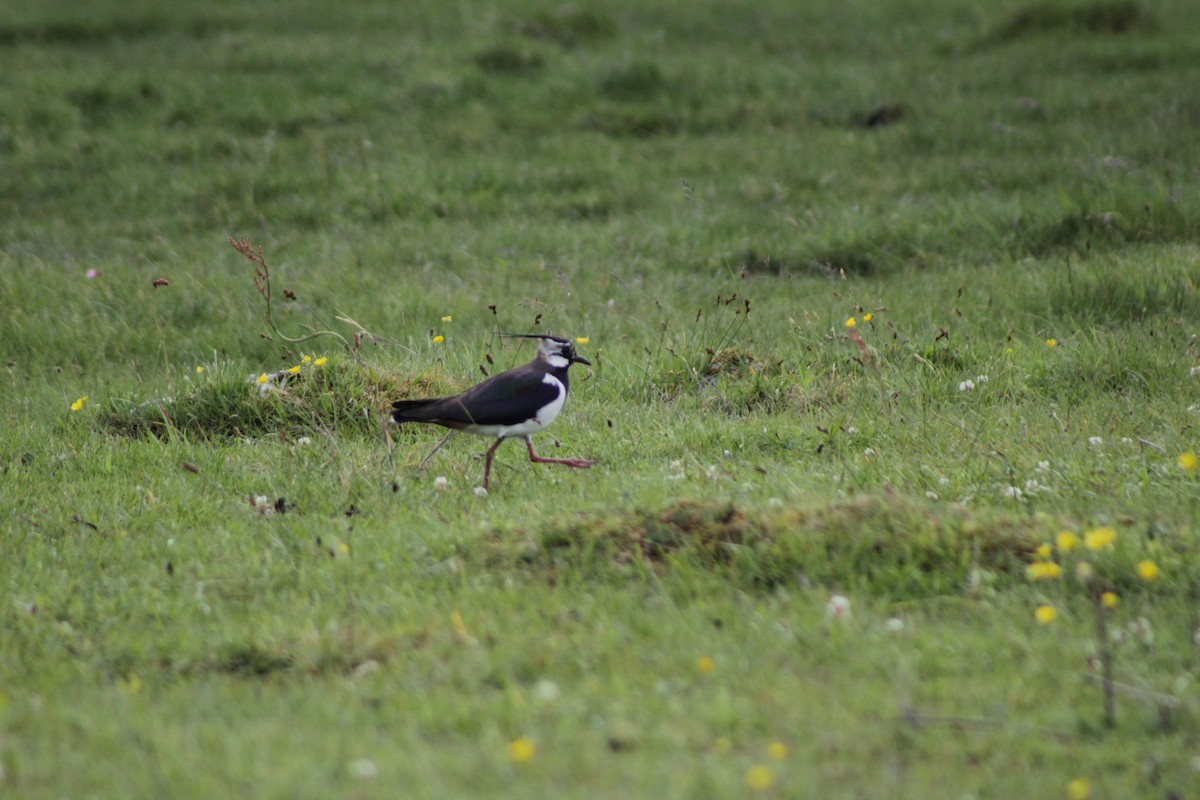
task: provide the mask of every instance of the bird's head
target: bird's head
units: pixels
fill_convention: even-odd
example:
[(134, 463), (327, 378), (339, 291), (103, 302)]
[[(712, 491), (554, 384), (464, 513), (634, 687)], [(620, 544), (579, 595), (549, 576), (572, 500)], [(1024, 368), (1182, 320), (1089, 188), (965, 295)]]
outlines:
[(535, 338), (540, 340), (538, 348), (538, 357), (547, 362), (554, 368), (561, 368), (568, 367), (574, 363), (581, 363), (591, 367), (591, 362), (577, 354), (574, 343), (568, 339), (547, 335), (515, 334), (505, 334), (505, 336), (516, 338)]

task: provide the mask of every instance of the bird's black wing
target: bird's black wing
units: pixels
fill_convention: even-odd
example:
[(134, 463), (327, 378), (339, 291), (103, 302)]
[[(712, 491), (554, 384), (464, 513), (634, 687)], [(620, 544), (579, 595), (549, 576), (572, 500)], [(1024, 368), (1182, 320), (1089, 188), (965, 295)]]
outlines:
[(558, 386), (544, 382), (545, 372), (529, 364), (494, 376), (457, 396), (431, 400), (399, 401), (394, 404), (393, 418), (397, 421), (422, 421), (453, 427), (468, 425), (515, 425), (530, 419), (543, 407), (553, 402), (561, 391)]

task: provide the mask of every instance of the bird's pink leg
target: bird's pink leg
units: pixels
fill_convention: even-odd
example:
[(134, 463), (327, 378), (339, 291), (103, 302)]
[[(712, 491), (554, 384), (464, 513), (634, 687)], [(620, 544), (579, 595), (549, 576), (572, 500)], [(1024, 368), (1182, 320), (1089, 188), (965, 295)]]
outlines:
[(494, 444), (487, 450), (485, 458), (485, 472), (483, 482), (483, 487), (486, 491), (489, 486), (490, 470), (494, 454), (498, 447), (505, 439), (499, 437)]
[(589, 468), (597, 462), (591, 460), (579, 459), (562, 459), (542, 457), (537, 455), (534, 450), (531, 439), (528, 435), (525, 439), (527, 446), (530, 461), (534, 463), (547, 463), (560, 464), (575, 468)]

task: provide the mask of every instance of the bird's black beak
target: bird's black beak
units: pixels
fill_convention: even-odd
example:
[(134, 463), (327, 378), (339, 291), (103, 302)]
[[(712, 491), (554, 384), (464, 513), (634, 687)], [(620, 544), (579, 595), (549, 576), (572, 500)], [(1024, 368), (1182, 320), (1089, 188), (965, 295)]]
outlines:
[(572, 357), (572, 363), (581, 363), (588, 366), (592, 366), (591, 362), (580, 356), (576, 355)]

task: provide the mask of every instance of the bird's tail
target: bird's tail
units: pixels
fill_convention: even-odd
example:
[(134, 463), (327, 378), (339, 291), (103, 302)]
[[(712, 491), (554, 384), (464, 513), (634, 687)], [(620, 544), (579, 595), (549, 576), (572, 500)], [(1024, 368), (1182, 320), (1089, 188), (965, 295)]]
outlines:
[(441, 402), (441, 398), (430, 399), (400, 400), (393, 403), (391, 418), (395, 423), (412, 422), (425, 422), (436, 418), (435, 408)]

